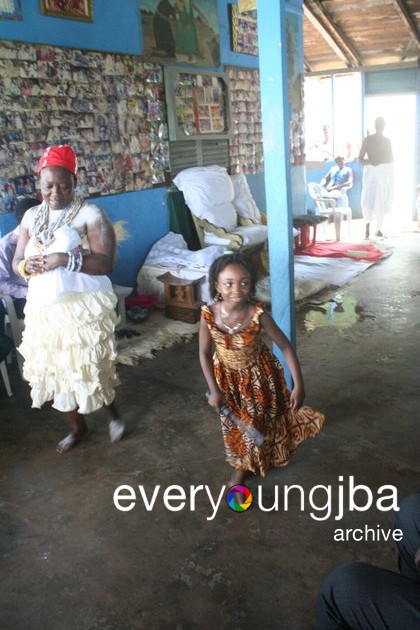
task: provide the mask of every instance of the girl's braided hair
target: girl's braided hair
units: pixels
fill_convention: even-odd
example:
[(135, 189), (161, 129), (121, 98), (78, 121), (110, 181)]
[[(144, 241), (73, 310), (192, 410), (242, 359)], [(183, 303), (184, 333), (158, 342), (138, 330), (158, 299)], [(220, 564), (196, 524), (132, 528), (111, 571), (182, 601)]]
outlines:
[(251, 286), (250, 287), (250, 296), (253, 300), (255, 292), (257, 279), (257, 269), (253, 261), (246, 255), (240, 252), (234, 252), (236, 253), (226, 254), (216, 259), (212, 264), (210, 268), (209, 275), (210, 294), (213, 299), (218, 292), (216, 288), (216, 284), (218, 281), (219, 274), (229, 265), (240, 265), (249, 273)]

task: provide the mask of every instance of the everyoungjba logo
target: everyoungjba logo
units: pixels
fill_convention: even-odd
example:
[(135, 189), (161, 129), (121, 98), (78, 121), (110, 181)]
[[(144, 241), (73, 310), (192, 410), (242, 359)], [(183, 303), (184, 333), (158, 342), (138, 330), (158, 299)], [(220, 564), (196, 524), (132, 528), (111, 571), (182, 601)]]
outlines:
[(323, 521), (332, 518), (337, 521), (342, 520), (346, 511), (364, 512), (373, 507), (382, 512), (394, 510), (399, 511), (397, 487), (390, 485), (383, 485), (375, 492), (364, 484), (355, 485), (354, 476), (349, 477), (346, 484), (343, 476), (339, 476), (336, 490), (332, 485), (318, 484), (306, 491), (301, 485), (281, 486), (275, 485), (270, 491), (270, 503), (265, 502), (262, 487), (257, 486), (257, 492), (253, 493), (246, 485), (228, 487), (224, 484), (215, 496), (208, 485), (191, 485), (186, 489), (179, 485), (171, 485), (165, 488), (157, 484), (152, 490), (148, 490), (141, 484), (135, 487), (124, 484), (117, 487), (113, 495), (114, 506), (120, 511), (128, 512), (141, 505), (148, 511), (152, 511), (160, 501), (169, 512), (177, 512), (185, 509), (194, 512), (200, 502), (200, 510), (204, 501), (207, 501), (210, 507), (210, 514), (205, 518), (210, 521), (216, 517), (224, 497), (229, 508), (236, 512), (245, 512), (253, 505), (263, 512), (289, 511), (290, 498), (299, 503), (299, 509), (303, 512), (308, 511), (312, 520)]

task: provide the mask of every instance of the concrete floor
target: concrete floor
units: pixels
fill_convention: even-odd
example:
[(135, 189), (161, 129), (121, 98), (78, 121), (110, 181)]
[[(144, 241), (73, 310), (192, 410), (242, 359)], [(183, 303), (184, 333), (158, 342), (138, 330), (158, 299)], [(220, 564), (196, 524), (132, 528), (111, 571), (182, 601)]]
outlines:
[[(313, 629), (316, 593), (321, 579), (336, 563), (350, 559), (364, 560), (394, 569), (397, 556), (392, 542), (334, 542), (334, 530), (353, 527), (390, 528), (391, 514), (376, 509), (377, 489), (384, 484), (393, 485), (399, 498), (419, 488), (419, 427), (420, 233), (405, 233), (388, 240), (394, 253), (340, 290), (352, 314), (346, 327), (317, 324), (311, 333), (302, 324), (307, 312), (299, 311), (298, 351), (306, 383), (307, 403), (324, 411), (328, 419), (319, 437), (301, 446), (286, 469), (272, 471), (266, 479), (252, 478), (246, 483), (256, 496), (260, 486), (264, 508), (273, 505), (278, 491), (278, 511), (265, 512), (255, 503), (245, 514), (229, 510), (223, 497), (215, 518), (206, 493), (198, 492), (194, 511), (190, 503), (190, 486), (207, 485), (216, 496), (228, 479), (218, 419), (204, 400), (205, 384), (198, 364), (196, 340), (160, 352), (137, 367), (121, 367), (118, 401), (129, 430), (125, 440), (111, 446), (101, 411), (89, 417), (93, 438), (66, 455), (57, 455), (55, 445), (67, 432), (62, 416), (48, 407), (31, 411), (28, 387), (20, 381), (14, 364), (10, 370), (14, 397), (8, 399), (0, 382), (1, 552), (0, 628), (14, 630), (198, 630)], [(332, 487), (332, 514), (326, 521), (316, 521), (309, 513), (322, 514), (310, 506), (310, 492), (319, 483)], [(374, 504), (368, 511), (348, 511), (348, 486), (350, 477), (372, 489)], [(115, 489), (122, 484), (136, 488), (138, 499), (132, 511), (118, 511), (112, 502)], [(186, 506), (178, 512), (165, 509), (161, 493), (173, 483), (182, 487), (187, 494)], [(306, 497), (303, 511), (295, 493), (284, 510), (285, 486), (300, 485)], [(149, 512), (139, 496), (138, 485), (143, 486), (149, 501), (157, 485), (161, 486), (153, 508)], [(337, 521), (339, 488), (344, 487), (344, 517)], [(325, 490), (313, 495), (313, 505), (320, 507), (326, 500)], [(355, 498), (361, 505), (366, 497), (362, 491)]]

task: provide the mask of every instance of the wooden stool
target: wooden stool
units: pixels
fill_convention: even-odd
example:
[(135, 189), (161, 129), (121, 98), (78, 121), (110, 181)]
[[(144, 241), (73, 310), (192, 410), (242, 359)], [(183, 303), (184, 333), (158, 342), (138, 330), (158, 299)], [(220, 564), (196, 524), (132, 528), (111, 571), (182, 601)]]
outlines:
[(200, 315), (201, 302), (199, 298), (199, 284), (206, 276), (202, 276), (194, 280), (177, 277), (168, 272), (156, 278), (164, 284), (166, 306), (165, 307), (165, 316), (169, 318), (189, 323), (195, 323), (199, 321)]
[[(294, 240), (294, 247), (295, 251), (301, 251), (311, 244), (314, 245), (316, 241), (316, 232), (318, 224), (328, 220), (327, 216), (311, 214), (306, 214), (304, 215), (298, 215), (293, 217), (293, 227), (300, 230), (299, 236), (296, 236)], [(311, 226), (313, 228), (312, 243), (310, 239), (310, 230)]]

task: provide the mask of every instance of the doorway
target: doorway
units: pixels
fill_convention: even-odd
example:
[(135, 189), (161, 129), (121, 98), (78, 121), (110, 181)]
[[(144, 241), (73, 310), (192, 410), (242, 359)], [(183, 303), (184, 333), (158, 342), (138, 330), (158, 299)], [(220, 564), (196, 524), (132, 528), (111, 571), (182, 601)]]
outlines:
[(377, 117), (382, 116), (386, 122), (384, 135), (391, 139), (394, 158), (394, 199), (392, 211), (387, 217), (385, 226), (387, 231), (396, 232), (411, 226), (413, 219), (413, 212), (415, 185), (415, 137), (416, 97), (412, 94), (376, 96), (365, 97), (364, 108), (365, 133), (375, 133), (374, 122)]

